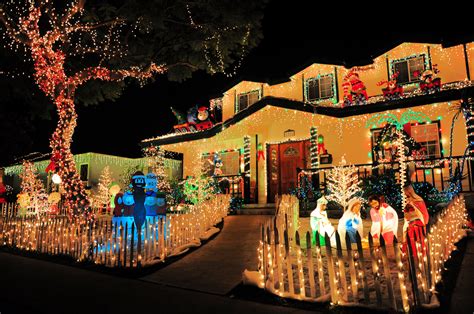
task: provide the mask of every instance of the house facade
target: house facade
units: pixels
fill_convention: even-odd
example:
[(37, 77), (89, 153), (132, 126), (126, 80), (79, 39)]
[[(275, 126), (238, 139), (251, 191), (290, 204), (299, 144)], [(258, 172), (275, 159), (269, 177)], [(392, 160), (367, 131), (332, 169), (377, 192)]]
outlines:
[[(120, 182), (122, 174), (129, 169), (134, 169), (139, 170), (145, 173), (149, 172), (148, 169), (148, 163), (146, 158), (129, 158), (117, 156), (95, 153), (84, 153), (74, 155), (75, 164), (81, 180), (85, 186), (95, 190), (97, 187), (102, 171), (105, 166), (109, 166), (111, 174), (112, 181), (116, 182)], [(13, 187), (14, 191), (19, 191), (21, 182), (20, 175), (22, 171), (22, 164), (5, 167), (3, 173), (5, 183)], [(169, 179), (182, 178), (182, 162), (178, 156), (175, 157), (178, 159), (166, 158), (164, 161), (165, 173)], [(51, 172), (48, 173), (44, 172), (51, 160), (47, 159), (33, 162), (36, 168), (39, 176), (43, 181), (47, 190), (50, 190), (52, 185), (51, 176)]]
[[(166, 150), (183, 154), (183, 173), (184, 177), (198, 174), (204, 165), (211, 164), (216, 152), (222, 162), (219, 178), (227, 176), (231, 186), (237, 184), (236, 178), (242, 177), (242, 193), (249, 202), (272, 203), (275, 195), (286, 193), (297, 186), (298, 170), (316, 168), (311, 155), (311, 127), (318, 136), (319, 159), (317, 167), (322, 168), (339, 164), (342, 157), (350, 164), (355, 164), (367, 173), (374, 165), (390, 161), (390, 148), (377, 151), (377, 142), (382, 126), (368, 127), (366, 122), (377, 113), (391, 113), (399, 117), (405, 112), (411, 110), (425, 114), (431, 120), (427, 123), (411, 122), (409, 134), (423, 149), (418, 166), (412, 174), (426, 181), (432, 180), (440, 190), (445, 186), (448, 173), (447, 157), (465, 155), (468, 144), (468, 132), (471, 139), (473, 129), (469, 133), (462, 115), (452, 123), (460, 103), (470, 101), (474, 90), (474, 42), (444, 48), (441, 44), (404, 43), (375, 58), (372, 64), (348, 69), (342, 65), (312, 64), (289, 77), (287, 81), (272, 85), (264, 82), (243, 81), (224, 92), (222, 98), (211, 100), (211, 105), (218, 104), (222, 109), (222, 120), (209, 129), (184, 133), (174, 133), (143, 140), (141, 146), (156, 145)], [(466, 189), (471, 189), (471, 177), (464, 183)], [(431, 165), (428, 172), (425, 164)], [(470, 163), (465, 169), (470, 172)]]

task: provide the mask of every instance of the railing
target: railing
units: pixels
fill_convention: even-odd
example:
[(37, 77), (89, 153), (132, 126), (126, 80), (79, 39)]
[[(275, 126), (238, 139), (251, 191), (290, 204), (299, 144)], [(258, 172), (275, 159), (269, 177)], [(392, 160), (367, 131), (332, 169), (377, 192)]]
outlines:
[[(461, 183), (461, 192), (474, 192), (473, 181), (473, 176), (471, 160), (458, 156), (450, 158), (437, 158), (420, 160), (416, 160), (408, 162), (408, 167), (411, 178), (414, 182), (426, 182), (431, 184), (440, 191), (445, 190), (450, 185), (449, 178), (450, 176), (448, 162), (454, 163), (460, 167), (462, 162), (464, 164), (462, 177), (464, 178)], [(302, 176), (306, 176), (310, 177), (314, 188), (324, 192), (327, 185), (327, 177), (326, 172), (335, 167), (321, 167), (314, 169), (298, 169), (298, 182), (301, 182)], [(376, 165), (368, 163), (366, 164), (357, 164), (353, 165), (357, 168), (357, 174), (359, 179), (366, 178), (374, 174), (382, 174), (392, 169), (399, 170), (399, 162), (393, 162), (391, 163), (380, 163)], [(399, 175), (398, 171), (394, 171), (397, 179)]]
[(243, 175), (229, 175), (227, 176), (218, 176), (214, 177), (214, 178), (218, 184), (220, 189), (222, 193), (231, 195), (231, 197), (240, 197), (244, 198), (244, 184)]
[[(455, 198), (449, 205), (434, 218), (423, 244), (426, 249), (421, 249), (421, 243), (416, 243), (416, 252), (411, 251), (411, 245), (407, 242), (408, 252), (404, 254), (401, 243), (395, 239), (393, 244), (385, 244), (382, 237), (379, 244), (369, 233), (367, 241), (362, 239), (357, 232), (357, 242), (351, 244), (348, 234), (344, 242), (335, 231), (335, 244), (325, 246), (320, 244), (318, 233), (314, 239), (308, 231), (302, 238), (297, 230), (292, 238), (284, 224), (279, 224), (276, 218), (271, 223), (261, 227), (261, 242), (258, 248), (258, 272), (244, 271), (244, 282), (256, 285), (282, 297), (318, 302), (330, 301), (334, 304), (387, 308), (407, 312), (413, 307), (422, 307), (426, 304), (436, 305), (435, 284), (440, 281), (444, 263), (455, 248), (455, 243), (465, 236), (466, 211), (463, 196)], [(330, 237), (326, 235), (325, 244), (331, 243)]]
[(95, 221), (86, 223), (82, 222), (75, 223), (70, 221), (65, 217), (55, 217), (49, 216), (20, 218), (12, 216), (6, 216), (0, 217), (0, 245), (28, 251), (33, 251), (53, 255), (67, 255), (78, 261), (87, 261), (111, 267), (126, 267), (133, 268), (155, 263), (161, 261), (170, 256), (180, 254), (188, 248), (200, 245), (200, 239), (206, 239), (219, 230), (212, 227), (220, 221), (227, 215), (230, 199), (230, 195), (217, 195), (215, 198), (192, 207), (187, 212), (176, 214), (170, 214), (165, 217), (158, 217), (148, 218), (143, 226), (138, 231), (132, 218), (130, 222)]

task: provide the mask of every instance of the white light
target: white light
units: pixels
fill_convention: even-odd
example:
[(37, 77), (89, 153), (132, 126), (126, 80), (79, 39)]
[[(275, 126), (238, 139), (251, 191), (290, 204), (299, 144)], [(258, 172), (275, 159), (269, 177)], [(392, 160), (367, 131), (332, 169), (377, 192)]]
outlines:
[(53, 183), (58, 184), (60, 184), (62, 181), (60, 176), (56, 173), (52, 175), (52, 179)]

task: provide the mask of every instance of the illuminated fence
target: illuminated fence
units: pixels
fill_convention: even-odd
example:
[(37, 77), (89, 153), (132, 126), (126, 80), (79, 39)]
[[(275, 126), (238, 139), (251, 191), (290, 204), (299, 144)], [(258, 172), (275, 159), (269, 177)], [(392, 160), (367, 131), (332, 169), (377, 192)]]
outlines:
[[(386, 245), (382, 238), (380, 243), (376, 243), (369, 234), (368, 243), (364, 243), (357, 234), (357, 242), (351, 245), (348, 237), (343, 248), (336, 230), (336, 247), (320, 246), (318, 233), (313, 241), (309, 232), (302, 238), (296, 230), (293, 241), (289, 236), (286, 222), (282, 224), (276, 218), (262, 227), (260, 244), (258, 250), (258, 272), (244, 272), (244, 281), (251, 282), (270, 292), (283, 297), (316, 302), (330, 302), (341, 305), (358, 305), (391, 309), (408, 312), (411, 307), (422, 307), (426, 304), (438, 304), (434, 294), (435, 284), (441, 280), (441, 273), (444, 263), (455, 248), (454, 244), (467, 234), (463, 228), (466, 221), (466, 210), (463, 197), (459, 196), (435, 217), (425, 240), (425, 250), (417, 243), (417, 252), (413, 252), (408, 242), (408, 252), (404, 254), (401, 248), (403, 244), (395, 240), (393, 244)], [(325, 243), (331, 243), (327, 235)]]
[(201, 239), (207, 238), (218, 230), (212, 227), (218, 223), (227, 215), (230, 199), (230, 195), (218, 195), (213, 198), (198, 205), (183, 213), (169, 214), (164, 218), (154, 217), (148, 219), (138, 232), (134, 223), (113, 223), (109, 220), (96, 221), (88, 223), (74, 223), (63, 217), (44, 216), (39, 218), (31, 217), (0, 216), (0, 245), (27, 251), (32, 251), (52, 255), (67, 255), (78, 261), (89, 261), (111, 267), (138, 267), (162, 261), (168, 256), (178, 254), (193, 246), (198, 246)]

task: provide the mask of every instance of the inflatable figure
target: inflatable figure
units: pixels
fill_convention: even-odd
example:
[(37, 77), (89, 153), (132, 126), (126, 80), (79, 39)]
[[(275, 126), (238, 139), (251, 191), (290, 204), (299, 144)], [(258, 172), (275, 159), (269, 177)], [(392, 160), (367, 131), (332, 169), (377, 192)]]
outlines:
[(338, 226), (338, 233), (340, 237), (341, 241), (342, 248), (345, 249), (346, 247), (346, 234), (348, 234), (351, 243), (356, 243), (356, 233), (358, 232), (361, 239), (363, 236), (363, 226), (362, 219), (360, 215), (360, 211), (362, 203), (359, 198), (354, 198), (349, 201), (348, 207), (339, 221)]

